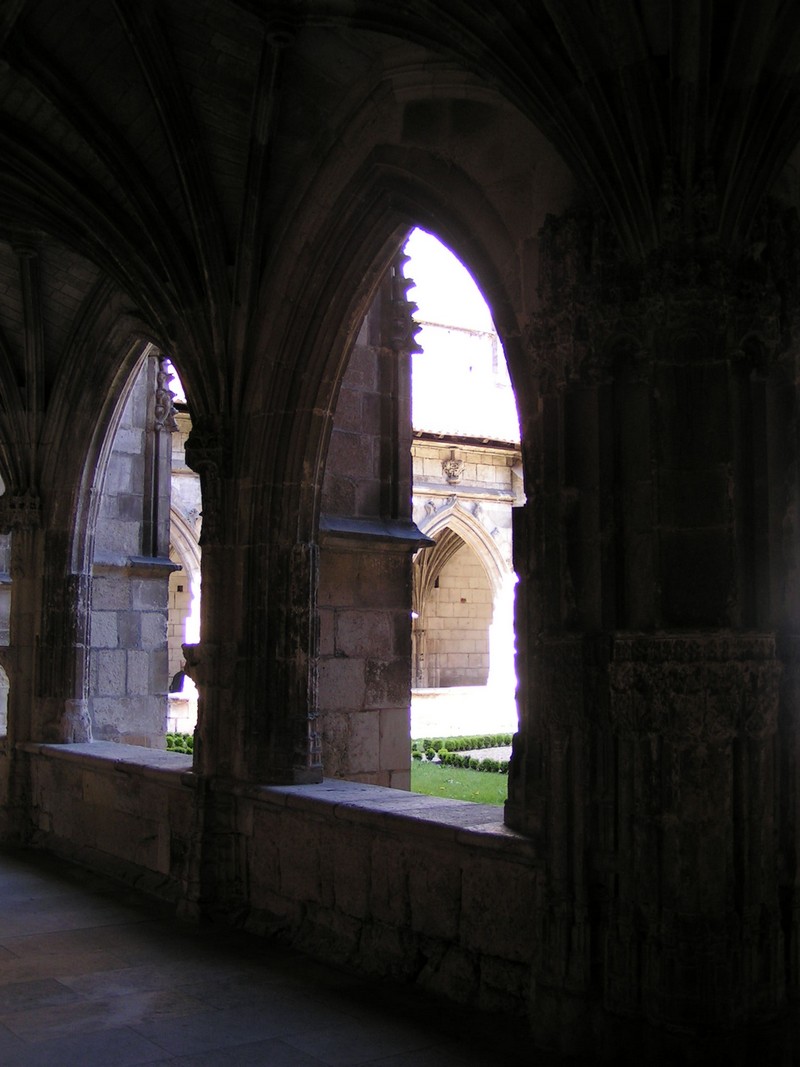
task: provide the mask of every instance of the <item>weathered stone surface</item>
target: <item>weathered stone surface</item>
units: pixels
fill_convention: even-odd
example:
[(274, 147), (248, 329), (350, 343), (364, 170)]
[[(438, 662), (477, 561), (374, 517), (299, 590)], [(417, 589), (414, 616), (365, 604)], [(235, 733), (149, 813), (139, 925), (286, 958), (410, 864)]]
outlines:
[(456, 943), (459, 939), (462, 904), (461, 890), (462, 872), (457, 866), (437, 863), (432, 853), (427, 862), (410, 864), (408, 875), (409, 898), (413, 928), (421, 934)]
[(383, 839), (377, 836), (371, 843), (372, 856), (370, 888), (370, 912), (374, 919), (393, 927), (404, 927), (409, 924), (410, 914), (409, 877), (409, 858), (403, 846), (395, 839)]
[(321, 902), (322, 887), (320, 866), (321, 860), (320, 834), (322, 826), (301, 816), (287, 813), (281, 820), (277, 833), (280, 871), (280, 890), (285, 896), (307, 902)]
[(140, 614), (141, 626), (141, 647), (148, 649), (162, 649), (165, 645), (167, 634), (167, 620), (164, 613), (158, 612), (144, 612)]
[(353, 658), (369, 659), (382, 649), (389, 653), (392, 649), (390, 619), (386, 612), (349, 610), (336, 612), (335, 620), (336, 628), (335, 651), (337, 655)]
[(130, 593), (128, 583), (119, 576), (95, 576), (93, 581), (92, 602), (94, 610), (126, 610), (130, 605)]
[(409, 665), (406, 659), (396, 659), (388, 661), (376, 658), (368, 661), (365, 668), (365, 682), (366, 686), (365, 707), (406, 706), (409, 699), (410, 685)]
[(450, 947), (442, 951), (434, 951), (427, 959), (418, 979), (419, 983), (437, 994), (453, 1000), (470, 1002), (476, 997), (479, 983), (478, 963), (475, 957), (458, 947)]
[(536, 884), (534, 872), (511, 864), (504, 864), (480, 858), (466, 865), (462, 877), (462, 915), (460, 927), (462, 944), (471, 951), (520, 962), (530, 959), (535, 947), (537, 925), (536, 904)]
[(345, 914), (363, 920), (368, 914), (370, 871), (370, 852), (368, 840), (353, 840), (353, 835), (348, 833), (335, 832), (329, 836), (328, 847), (332, 863), (333, 885), (333, 896), (336, 908)]
[(319, 672), (319, 688), (320, 710), (324, 712), (350, 707), (363, 705), (365, 691), (364, 662), (359, 659), (331, 658), (320, 663)]
[(166, 611), (168, 599), (167, 588), (165, 578), (161, 577), (152, 579), (133, 579), (131, 583), (132, 595), (132, 607), (136, 610), (147, 612), (153, 610)]
[(97, 692), (101, 694), (125, 694), (127, 677), (126, 671), (127, 655), (124, 650), (117, 650), (101, 649), (96, 651), (95, 660), (97, 667)]
[(322, 717), (322, 728), (324, 748), (329, 766), (329, 773), (338, 777), (347, 777), (358, 774), (371, 774), (381, 769), (380, 758), (380, 713), (375, 711), (360, 711), (355, 713), (346, 711), (326, 711)]
[(392, 770), (397, 769), (405, 769), (408, 761), (408, 756), (410, 725), (410, 716), (408, 707), (404, 706), (399, 708), (382, 709), (379, 713), (380, 747), (379, 761), (381, 768)]
[(109, 611), (93, 611), (92, 616), (92, 622), (91, 637), (92, 643), (95, 647), (111, 649), (116, 648), (118, 644), (117, 613)]
[(127, 652), (127, 670), (126, 691), (129, 696), (147, 696), (150, 692), (150, 657), (148, 652), (132, 650)]

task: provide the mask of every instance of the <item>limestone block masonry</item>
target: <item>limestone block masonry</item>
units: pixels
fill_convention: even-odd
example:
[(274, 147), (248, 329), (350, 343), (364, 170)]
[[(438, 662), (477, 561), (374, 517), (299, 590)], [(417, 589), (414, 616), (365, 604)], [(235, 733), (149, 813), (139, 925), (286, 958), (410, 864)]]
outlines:
[(163, 748), (167, 717), (168, 658), (167, 635), (169, 575), (177, 568), (167, 557), (168, 524), (162, 518), (169, 510), (171, 432), (160, 433), (153, 421), (153, 401), (161, 369), (158, 355), (145, 355), (132, 376), (114, 428), (105, 476), (98, 481), (99, 503), (96, 528), (91, 601), (89, 703), (93, 738)]

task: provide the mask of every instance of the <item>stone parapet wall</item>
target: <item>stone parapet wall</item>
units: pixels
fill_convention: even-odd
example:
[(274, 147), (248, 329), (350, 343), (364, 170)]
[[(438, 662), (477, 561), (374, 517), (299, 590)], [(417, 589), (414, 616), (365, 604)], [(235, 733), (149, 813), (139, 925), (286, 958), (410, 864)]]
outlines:
[(31, 843), (95, 869), (120, 878), (162, 898), (178, 901), (185, 889), (186, 869), (194, 827), (195, 779), (190, 773), (192, 757), (103, 741), (70, 746), (22, 745), (30, 777), (31, 807)]
[[(177, 904), (189, 915), (235, 915), (252, 932), (278, 938), (308, 953), (368, 973), (414, 981), (453, 1000), (507, 1013), (527, 1013), (538, 924), (539, 869), (530, 843), (502, 825), (501, 809), (331, 779), (314, 786), (256, 787), (206, 782), (189, 772), (190, 757), (101, 742), (69, 746), (26, 745), (32, 795), (32, 840), (36, 845), (104, 871)], [(204, 882), (211, 853), (215, 858), (213, 882)]]

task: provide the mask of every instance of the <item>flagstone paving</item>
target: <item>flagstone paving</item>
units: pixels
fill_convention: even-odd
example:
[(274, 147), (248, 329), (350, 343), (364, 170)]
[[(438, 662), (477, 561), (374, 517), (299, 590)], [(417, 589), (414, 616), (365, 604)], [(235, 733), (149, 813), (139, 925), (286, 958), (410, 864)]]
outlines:
[(173, 1067), (350, 1067), (485, 1067), (550, 1064), (551, 1060), (531, 1055), (526, 1025), (522, 1021), (487, 1017), (444, 1003), (413, 987), (364, 979), (337, 968), (321, 965), (294, 951), (217, 926), (180, 924), (163, 908), (110, 881), (40, 853), (0, 849), (0, 1064), (4, 1067), (130, 1067), (137, 1064), (169, 1064)]

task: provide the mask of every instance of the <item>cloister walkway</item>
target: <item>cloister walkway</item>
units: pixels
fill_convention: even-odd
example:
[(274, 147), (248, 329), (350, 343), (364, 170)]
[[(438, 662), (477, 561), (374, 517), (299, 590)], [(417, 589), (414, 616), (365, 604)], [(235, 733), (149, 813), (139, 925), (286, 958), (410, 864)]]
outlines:
[(555, 1061), (531, 1056), (525, 1025), (514, 1020), (488, 1018), (442, 1003), (417, 989), (366, 979), (312, 961), (298, 953), (220, 927), (177, 922), (166, 909), (113, 882), (39, 852), (1, 850), (0, 855), (0, 1063), (5, 1067), (125, 1067), (137, 1064), (169, 1064), (173, 1067), (311, 1067), (359, 1065), (363, 1067), (509, 1067), (523, 1063), (543, 1067)]

